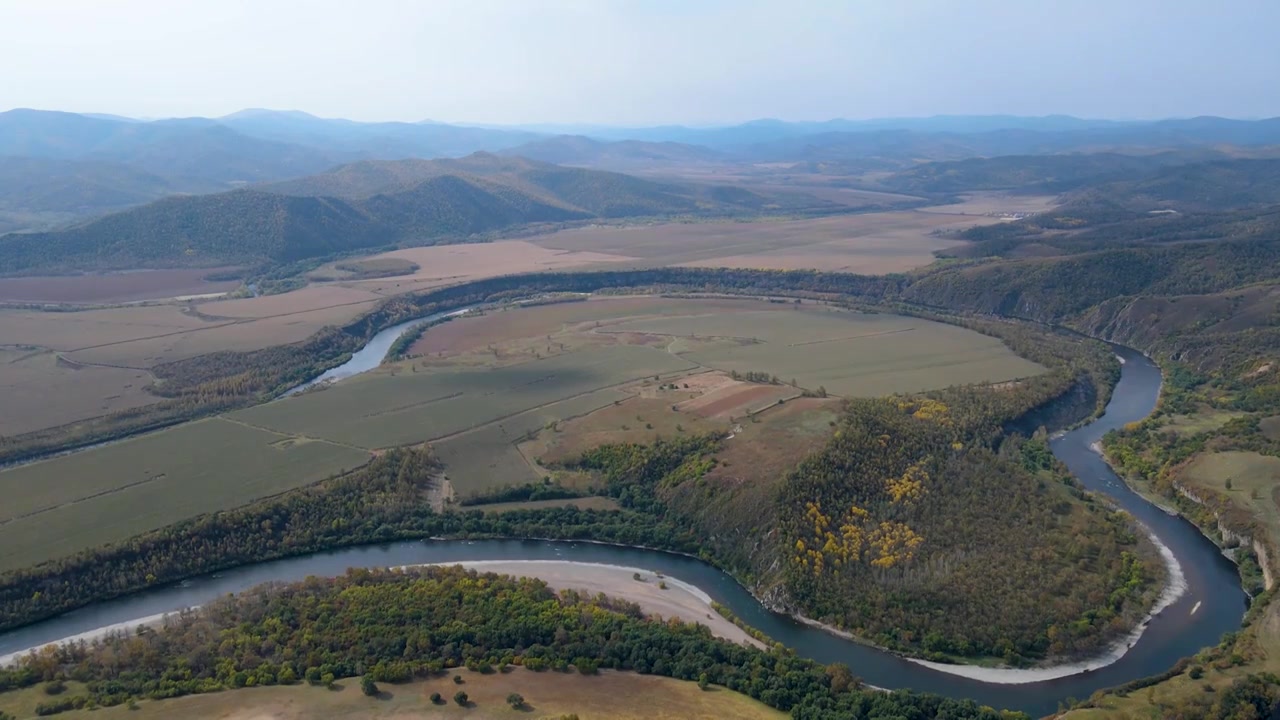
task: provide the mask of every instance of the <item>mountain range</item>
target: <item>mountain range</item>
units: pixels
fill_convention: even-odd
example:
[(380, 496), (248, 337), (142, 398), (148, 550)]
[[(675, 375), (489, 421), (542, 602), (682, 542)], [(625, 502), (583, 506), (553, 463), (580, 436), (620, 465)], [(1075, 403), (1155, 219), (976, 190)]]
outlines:
[[(1280, 119), (1236, 120), (1210, 117), (1144, 122), (1121, 122), (1067, 117), (949, 116), (858, 121), (793, 122), (762, 120), (725, 127), (606, 128), (587, 126), (490, 127), (424, 122), (364, 122), (320, 118), (303, 112), (251, 109), (218, 118), (193, 118), (144, 121), (114, 116), (19, 109), (0, 113), (0, 232), (46, 230), (172, 195), (199, 194), (263, 185), (274, 191), (289, 192), (290, 182), (346, 166), (333, 177), (300, 181), (303, 186), (329, 183), (336, 197), (382, 192), (397, 184), (388, 179), (371, 191), (359, 190), (371, 180), (354, 180), (360, 162), (455, 158), (481, 151), (577, 167), (678, 175), (694, 167), (753, 167), (789, 164), (808, 173), (858, 174), (871, 170), (909, 170), (924, 162), (1017, 155), (1042, 156), (1109, 151), (1132, 158), (1131, 165), (1159, 165), (1136, 157), (1172, 151), (1210, 153), (1225, 147), (1255, 153), (1262, 146), (1280, 145)], [(377, 173), (405, 172), (417, 181), (443, 171), (409, 162), (401, 168), (378, 166)], [(1087, 161), (1077, 161), (1075, 173), (1088, 174)]]

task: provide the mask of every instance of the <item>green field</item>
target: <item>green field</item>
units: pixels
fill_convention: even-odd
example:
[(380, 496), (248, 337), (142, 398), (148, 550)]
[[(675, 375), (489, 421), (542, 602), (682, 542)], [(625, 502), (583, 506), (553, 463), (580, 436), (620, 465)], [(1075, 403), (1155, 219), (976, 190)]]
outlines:
[(121, 541), (136, 534), (206, 512), (235, 507), (363, 465), (370, 457), (366, 451), (321, 441), (308, 441), (254, 428), (217, 418), (190, 423), (141, 437), (0, 472), (0, 555), (0, 571), (17, 568), (106, 543)]
[[(650, 347), (618, 346), (576, 352), (505, 367), (369, 374), (327, 388), (234, 413), (231, 417), (256, 426), (282, 432), (317, 437), (371, 449), (417, 443), (443, 438), (560, 401), (580, 396), (642, 377), (682, 372), (694, 367), (690, 362)], [(526, 432), (548, 422), (550, 417), (520, 432)]]
[(434, 448), (446, 467), (449, 480), (461, 496), (479, 493), (510, 485), (536, 481), (542, 477), (516, 447), (519, 442), (552, 422), (582, 416), (628, 397), (627, 393), (611, 388), (581, 395), (564, 401), (542, 406), (472, 431), (463, 433), (434, 444)]
[[(709, 314), (630, 321), (609, 326), (611, 331), (671, 335), (674, 350), (695, 363), (727, 371), (765, 371), (809, 388), (824, 387), (832, 393), (844, 396), (872, 396), (935, 389), (952, 385), (1013, 380), (1039, 374), (1045, 369), (1012, 353), (1000, 340), (958, 327), (908, 317), (829, 310), (785, 310), (780, 309), (728, 314)], [(699, 340), (697, 345), (684, 346), (691, 338)]]
[[(848, 312), (815, 305), (667, 298), (628, 298), (575, 303), (570, 312), (556, 305), (520, 309), (454, 322), (426, 332), (451, 347), (471, 348), (445, 357), (438, 351), (320, 389), (229, 414), (0, 473), (0, 572), (132, 536), (201, 513), (239, 506), (362, 465), (372, 450), (431, 442), (435, 447), (458, 498), (539, 479), (543, 472), (516, 445), (553, 422), (580, 417), (656, 388), (627, 384), (661, 375), (663, 382), (706, 368), (768, 372), (811, 389), (822, 385), (837, 395), (875, 395), (931, 389), (953, 384), (1009, 380), (1041, 372), (1040, 366), (1015, 356), (996, 339), (956, 327), (906, 317)], [(661, 401), (664, 410), (685, 397)]]

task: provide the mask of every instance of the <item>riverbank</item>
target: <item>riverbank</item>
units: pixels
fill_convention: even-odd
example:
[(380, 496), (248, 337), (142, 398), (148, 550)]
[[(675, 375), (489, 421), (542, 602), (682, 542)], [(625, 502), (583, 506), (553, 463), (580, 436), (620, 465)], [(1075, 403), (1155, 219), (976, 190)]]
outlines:
[(130, 632), (141, 626), (154, 627), (162, 626), (166, 618), (177, 615), (184, 611), (159, 613), (133, 620), (112, 624), (36, 646), (0, 655), (0, 667), (4, 667), (14, 663), (20, 658), (49, 646), (60, 646), (68, 644), (81, 642), (90, 643), (114, 634)]
[(458, 565), (481, 572), (540, 579), (556, 590), (584, 591), (593, 596), (599, 593), (638, 604), (645, 613), (707, 626), (715, 636), (737, 643), (745, 643), (764, 650), (764, 645), (715, 611), (712, 606), (712, 598), (698, 587), (653, 571), (640, 568), (574, 561), (546, 560), (484, 560), (474, 561), (431, 563), (425, 565)]

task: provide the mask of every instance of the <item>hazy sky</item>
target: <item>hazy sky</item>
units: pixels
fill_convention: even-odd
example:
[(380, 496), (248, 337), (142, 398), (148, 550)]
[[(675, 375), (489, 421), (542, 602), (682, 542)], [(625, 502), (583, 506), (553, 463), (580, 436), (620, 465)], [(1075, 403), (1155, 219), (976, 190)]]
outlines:
[(1090, 117), (1145, 118), (1207, 114), (1241, 117), (1280, 116), (1280, 0), (391, 0), (0, 0), (0, 109), (31, 107), (145, 116), (216, 116), (247, 107), (290, 109), (363, 120), (436, 120), (501, 123), (578, 122), (623, 124), (735, 122), (755, 118), (812, 119), (959, 114), (1071, 114)]

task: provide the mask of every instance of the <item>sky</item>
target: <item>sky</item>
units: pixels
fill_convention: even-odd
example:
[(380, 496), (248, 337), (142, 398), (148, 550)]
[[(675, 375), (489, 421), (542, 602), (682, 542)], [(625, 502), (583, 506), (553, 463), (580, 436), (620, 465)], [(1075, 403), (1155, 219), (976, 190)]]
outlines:
[(614, 125), (725, 124), (766, 117), (790, 120), (854, 119), (960, 114), (1072, 115), (1095, 118), (1140, 119), (1205, 115), (1251, 118), (1280, 116), (1280, 0), (612, 0), (0, 0), (0, 110), (22, 107), (147, 117), (218, 116), (249, 107), (302, 110), (328, 118), (518, 124), (553, 122)]

